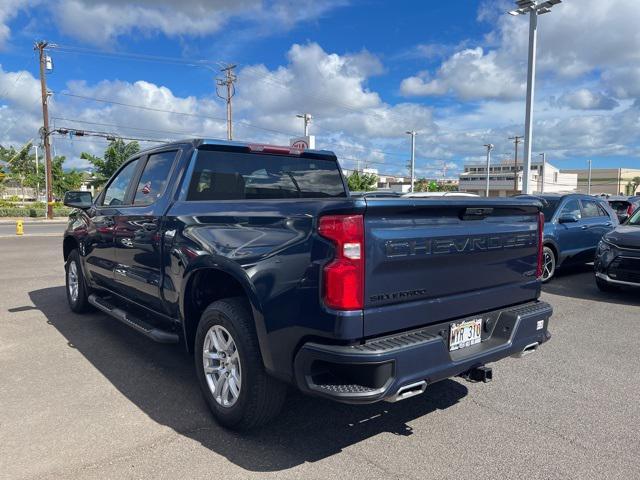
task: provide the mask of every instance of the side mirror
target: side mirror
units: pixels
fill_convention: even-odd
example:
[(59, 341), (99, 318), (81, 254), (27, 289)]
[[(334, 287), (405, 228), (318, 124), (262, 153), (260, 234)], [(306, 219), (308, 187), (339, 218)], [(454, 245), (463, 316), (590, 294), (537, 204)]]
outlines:
[(87, 209), (91, 207), (93, 203), (93, 201), (91, 193), (87, 191), (70, 191), (65, 193), (64, 198), (63, 204), (68, 207), (82, 209)]
[(575, 223), (579, 220), (577, 216), (573, 214), (563, 214), (559, 217), (558, 221), (562, 224), (565, 223)]

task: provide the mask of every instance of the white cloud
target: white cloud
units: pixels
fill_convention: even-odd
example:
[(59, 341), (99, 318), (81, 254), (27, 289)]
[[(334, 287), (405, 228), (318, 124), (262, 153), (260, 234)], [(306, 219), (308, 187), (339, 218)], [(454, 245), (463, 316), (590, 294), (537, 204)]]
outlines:
[(297, 23), (320, 17), (332, 8), (344, 4), (344, 0), (306, 0), (296, 3), (285, 0), (183, 0), (179, 2), (172, 0), (142, 0), (135, 2), (127, 0), (58, 0), (52, 10), (57, 24), (61, 31), (75, 38), (97, 45), (112, 43), (122, 36), (137, 33), (145, 35), (154, 35), (160, 33), (170, 37), (201, 37), (217, 33), (233, 18), (238, 18), (250, 24), (260, 25), (262, 30), (271, 32), (290, 28)]
[(435, 78), (431, 78), (426, 72), (404, 79), (401, 84), (401, 93), (407, 96), (418, 96), (454, 94), (464, 100), (469, 100), (481, 98), (499, 98), (510, 99), (520, 97), (524, 91), (525, 85), (522, 80), (517, 76), (509, 64), (503, 64), (495, 51), (486, 52), (480, 47), (470, 49), (466, 49), (456, 53), (446, 60), (437, 71)]
[[(541, 79), (548, 78), (556, 82), (566, 82), (585, 75), (601, 72), (617, 79), (616, 86), (620, 91), (633, 90), (632, 81), (636, 78), (625, 68), (640, 63), (640, 37), (637, 27), (640, 22), (640, 9), (636, 0), (581, 0), (564, 2), (554, 7), (552, 13), (540, 17), (539, 28), (538, 72)], [(474, 48), (461, 49), (446, 59), (435, 73), (423, 72), (405, 79), (401, 84), (401, 92), (408, 96), (451, 95), (465, 100), (487, 98), (512, 99), (522, 95), (525, 81), (528, 34), (528, 19), (497, 14), (502, 13), (506, 3), (483, 2), (478, 19), (495, 21), (495, 28), (486, 35), (482, 44)]]
[(601, 92), (595, 92), (585, 88), (581, 88), (564, 94), (560, 98), (560, 104), (578, 110), (610, 110), (615, 108), (620, 105), (615, 99)]
[(34, 6), (40, 1), (36, 0), (2, 0), (0, 3), (0, 51), (6, 48), (11, 35), (11, 29), (9, 26), (10, 21), (16, 17), (20, 11), (26, 8), (30, 5)]

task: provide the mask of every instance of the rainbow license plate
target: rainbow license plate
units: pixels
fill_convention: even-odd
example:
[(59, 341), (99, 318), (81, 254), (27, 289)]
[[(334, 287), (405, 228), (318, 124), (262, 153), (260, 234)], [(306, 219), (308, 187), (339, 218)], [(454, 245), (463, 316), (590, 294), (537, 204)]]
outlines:
[(477, 344), (481, 342), (482, 322), (482, 318), (478, 318), (458, 323), (450, 323), (449, 348), (450, 351), (458, 350), (464, 348)]

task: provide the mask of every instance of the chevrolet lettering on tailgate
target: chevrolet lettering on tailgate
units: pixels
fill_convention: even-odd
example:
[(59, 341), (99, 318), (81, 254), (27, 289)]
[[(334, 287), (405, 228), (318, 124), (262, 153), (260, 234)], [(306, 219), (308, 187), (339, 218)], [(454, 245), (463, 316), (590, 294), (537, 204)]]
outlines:
[(419, 255), (435, 255), (464, 253), (526, 247), (536, 245), (536, 232), (519, 232), (510, 234), (483, 236), (464, 236), (437, 238), (430, 238), (407, 240), (390, 240), (385, 243), (385, 253), (388, 258), (392, 258)]

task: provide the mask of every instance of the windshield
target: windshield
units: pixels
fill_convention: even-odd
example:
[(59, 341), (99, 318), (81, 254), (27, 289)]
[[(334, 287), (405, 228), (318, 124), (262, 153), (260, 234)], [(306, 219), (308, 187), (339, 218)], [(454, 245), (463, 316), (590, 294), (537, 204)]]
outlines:
[(560, 199), (555, 199), (543, 198), (543, 205), (542, 211), (544, 215), (546, 221), (550, 221), (556, 211), (558, 206), (560, 202)]

